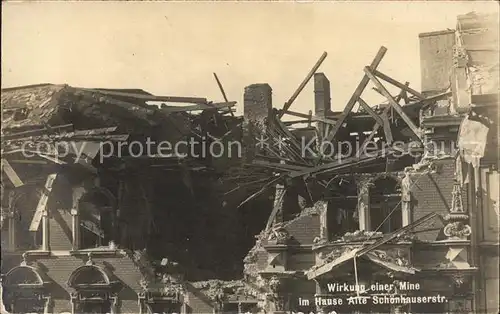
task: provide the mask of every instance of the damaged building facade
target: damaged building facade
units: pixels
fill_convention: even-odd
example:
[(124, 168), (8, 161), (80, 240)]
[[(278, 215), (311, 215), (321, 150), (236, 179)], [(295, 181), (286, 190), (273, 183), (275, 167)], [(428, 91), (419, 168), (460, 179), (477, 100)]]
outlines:
[[(370, 64), (360, 71), (360, 83), (342, 112), (331, 111), (335, 87), (324, 73), (317, 72), (327, 53), (323, 54), (281, 110), (273, 107), (272, 88), (267, 84), (253, 84), (244, 89), (244, 118), (233, 116), (234, 102), (213, 103), (201, 98), (155, 96), (141, 90), (112, 90), (75, 88), (67, 86), (41, 85), (2, 90), (2, 300), (6, 313), (245, 313), (331, 312), (344, 313), (498, 313), (498, 216), (498, 101), (498, 20), (473, 13), (458, 17), (457, 29), (420, 34), (422, 85), (421, 92), (383, 73), (383, 61), (388, 49), (381, 47)], [(119, 143), (145, 142), (149, 140), (175, 142), (196, 140), (243, 143), (242, 154), (215, 158), (197, 152), (167, 158), (120, 148)], [(314, 85), (314, 112), (300, 113), (291, 109), (297, 96), (312, 78)], [(369, 84), (386, 99), (383, 103), (371, 107), (361, 96)], [(74, 143), (63, 159), (54, 148), (59, 141)], [(168, 103), (188, 103), (192, 105), (172, 106)], [(38, 143), (54, 143), (41, 148)]]

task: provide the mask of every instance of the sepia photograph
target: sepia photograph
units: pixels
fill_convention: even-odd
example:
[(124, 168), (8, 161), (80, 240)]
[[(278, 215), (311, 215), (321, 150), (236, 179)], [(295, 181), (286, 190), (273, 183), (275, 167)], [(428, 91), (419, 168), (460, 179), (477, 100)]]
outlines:
[(11, 1), (2, 1), (1, 46), (1, 287), (0, 314), (137, 314), (499, 314), (500, 179), (499, 175), (500, 5), (494, 1)]

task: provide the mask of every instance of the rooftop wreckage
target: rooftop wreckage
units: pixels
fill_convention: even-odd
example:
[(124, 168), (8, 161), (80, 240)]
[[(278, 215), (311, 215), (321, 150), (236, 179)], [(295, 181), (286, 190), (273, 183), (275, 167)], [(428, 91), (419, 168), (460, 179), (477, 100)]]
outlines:
[[(498, 113), (498, 28), (494, 17), (472, 13), (458, 17), (457, 29), (420, 34), (422, 91), (384, 73), (383, 60), (388, 50), (382, 46), (368, 65), (360, 70), (360, 82), (342, 112), (331, 111), (330, 82), (325, 74), (316, 72), (327, 56), (325, 52), (282, 108), (272, 107), (272, 88), (266, 84), (251, 84), (244, 91), (244, 117), (234, 116), (234, 102), (228, 100), (216, 75), (225, 102), (215, 103), (203, 98), (156, 96), (142, 90), (117, 90), (45, 84), (2, 89), (2, 313), (269, 313), (335, 311), (339, 313), (498, 313), (498, 131), (495, 119)], [(296, 97), (312, 78), (314, 85), (314, 114), (291, 111)], [(363, 94), (369, 85), (386, 99), (374, 107), (363, 100)], [(241, 142), (241, 154), (204, 154), (205, 147), (222, 149)], [(179, 143), (171, 154), (159, 154), (160, 143)]]

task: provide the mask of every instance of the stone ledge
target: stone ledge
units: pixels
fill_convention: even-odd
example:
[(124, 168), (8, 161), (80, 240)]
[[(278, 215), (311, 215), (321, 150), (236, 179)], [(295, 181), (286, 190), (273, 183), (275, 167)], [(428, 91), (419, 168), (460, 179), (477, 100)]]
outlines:
[(125, 256), (126, 252), (123, 250), (117, 249), (113, 249), (100, 248), (96, 249), (83, 249), (79, 250), (69, 251), (69, 255), (76, 256), (86, 256), (90, 253), (94, 256)]

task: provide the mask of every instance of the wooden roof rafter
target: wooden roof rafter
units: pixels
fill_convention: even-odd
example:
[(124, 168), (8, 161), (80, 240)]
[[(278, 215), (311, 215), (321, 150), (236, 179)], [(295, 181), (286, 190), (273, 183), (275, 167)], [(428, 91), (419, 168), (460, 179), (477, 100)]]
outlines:
[(318, 60), (304, 79), (299, 86), (292, 95), (288, 101), (284, 104), (283, 109), (278, 112), (277, 115), (279, 119), (281, 119), (291, 106), (301, 92), (316, 72), (327, 56), (327, 52), (323, 52), (323, 53)]
[[(329, 142), (333, 140), (344, 123), (346, 118), (350, 115), (355, 104), (359, 103), (360, 107), (368, 113), (376, 122), (369, 137), (364, 142), (361, 147), (361, 152), (364, 152), (369, 141), (372, 140), (379, 128), (383, 127), (385, 139), (389, 144), (393, 141), (390, 122), (393, 116), (392, 112), (396, 111), (419, 139), (421, 136), (418, 128), (415, 124), (404, 112), (399, 103), (403, 98), (406, 104), (410, 103), (408, 93), (420, 101), (426, 99), (421, 93), (409, 87), (408, 81), (404, 84), (377, 70), (377, 68), (388, 49), (382, 46), (373, 60), (370, 66), (364, 68), (365, 74), (355, 91), (348, 102), (342, 113), (338, 118), (331, 131), (325, 136), (324, 140)], [(370, 81), (375, 85), (374, 89), (388, 100), (390, 105), (385, 108), (383, 112), (379, 114), (364, 101), (361, 96), (366, 87)], [(400, 93), (394, 98), (382, 84), (378, 78), (379, 78), (401, 89)]]
[[(434, 100), (433, 97), (426, 98), (419, 92), (409, 87), (409, 82), (402, 83), (377, 70), (377, 68), (388, 49), (382, 46), (372, 61), (371, 65), (364, 68), (364, 75), (341, 114), (336, 114), (329, 112), (330, 116), (324, 117), (313, 116), (311, 110), (308, 114), (289, 111), (290, 107), (317, 69), (326, 56), (325, 52), (281, 110), (274, 109), (269, 115), (268, 124), (265, 135), (276, 140), (285, 138), (286, 144), (277, 148), (275, 144), (266, 149), (268, 155), (253, 161), (253, 166), (264, 169), (274, 170), (275, 175), (283, 176), (288, 180), (300, 179), (305, 180), (313, 176), (315, 182), (322, 183), (335, 173), (350, 171), (354, 168), (370, 166), (384, 159), (387, 165), (387, 158), (398, 159), (392, 146), (394, 139), (402, 136), (394, 126), (395, 111), (418, 138), (420, 138), (420, 130), (407, 112), (413, 112), (414, 108)], [(296, 123), (305, 123), (310, 126), (313, 121), (325, 123), (325, 129), (319, 138), (326, 142), (332, 141), (346, 124), (356, 126), (360, 124), (364, 128), (346, 128), (341, 131), (366, 132), (366, 125), (367, 121), (374, 123), (369, 136), (365, 139), (356, 155), (341, 160), (335, 160), (330, 157), (322, 156), (315, 151), (311, 156), (302, 156), (299, 140), (288, 127)], [(362, 98), (362, 94), (370, 82), (374, 84), (378, 92), (388, 100), (389, 104), (380, 108), (372, 107)], [(377, 143), (377, 150), (371, 154), (367, 153), (368, 144), (377, 136), (383, 136), (384, 140), (381, 147)], [(394, 98), (378, 78), (399, 88), (399, 92)], [(288, 122), (281, 121), (281, 117), (286, 114), (304, 119), (303, 120)], [(352, 113), (355, 103), (359, 103), (362, 112)], [(410, 110), (410, 111), (400, 105), (401, 99)], [(277, 181), (271, 180), (268, 184), (274, 185)], [(379, 132), (382, 126), (383, 135)], [(406, 148), (404, 156), (409, 152)], [(262, 190), (255, 194), (262, 194)]]
[[(362, 79), (358, 85), (355, 91), (349, 100), (337, 122), (333, 127), (333, 128), (324, 140), (328, 142), (333, 140), (343, 124), (345, 120), (351, 111), (366, 87), (369, 82), (369, 79), (365, 74)], [(370, 66), (371, 69), (376, 69), (380, 63), (384, 56), (387, 50), (387, 47), (382, 46), (373, 60)]]
[[(229, 101), (227, 97), (224, 89), (221, 82), (220, 81), (216, 73), (214, 72), (213, 74), (217, 84), (225, 102), (228, 103), (229, 103)], [(233, 116), (234, 118), (234, 114), (232, 109), (231, 106), (228, 106), (228, 110), (232, 117)]]
[(127, 92), (114, 91), (112, 90), (97, 89), (79, 88), (82, 90), (88, 91), (94, 93), (112, 96), (124, 97), (131, 98), (143, 101), (171, 102), (182, 103), (207, 104), (207, 98), (194, 97), (172, 96), (159, 96), (143, 94)]
[(372, 70), (372, 73), (376, 76), (393, 85), (400, 88), (402, 90), (415, 96), (420, 99), (425, 99), (425, 96), (420, 93), (414, 89), (410, 88), (408, 83), (403, 84), (387, 75), (377, 70)]
[[(420, 140), (421, 136), (419, 129), (403, 110), (401, 106), (397, 103), (393, 97), (389, 92), (378, 79), (374, 74), (373, 70), (369, 67), (365, 67), (364, 70), (365, 74), (374, 84), (377, 88), (388, 100), (390, 105), (401, 117), (412, 131)], [(405, 91), (409, 91), (406, 88)], [(406, 85), (401, 85), (404, 86)]]

